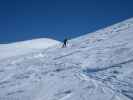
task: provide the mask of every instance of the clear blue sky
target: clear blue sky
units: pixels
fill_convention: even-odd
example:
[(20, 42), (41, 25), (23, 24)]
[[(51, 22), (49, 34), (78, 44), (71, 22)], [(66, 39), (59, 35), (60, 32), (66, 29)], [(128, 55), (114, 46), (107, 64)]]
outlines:
[(96, 30), (107, 26), (121, 21), (127, 19), (131, 17), (133, 17), (133, 0), (0, 0), (0, 43), (7, 43), (17, 41), (25, 40), (34, 38), (47, 37), (53, 38), (59, 40), (63, 40), (65, 36), (66, 37), (70, 37), (73, 38)]

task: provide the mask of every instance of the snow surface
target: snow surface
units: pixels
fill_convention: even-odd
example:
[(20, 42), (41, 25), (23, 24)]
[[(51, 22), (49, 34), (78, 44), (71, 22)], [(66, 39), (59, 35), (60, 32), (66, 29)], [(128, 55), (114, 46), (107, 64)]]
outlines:
[(93, 33), (85, 35), (75, 39), (70, 40), (68, 48), (63, 48), (59, 45), (42, 50), (39, 50), (36, 52), (9, 58), (0, 61), (0, 100), (133, 100), (133, 18), (122, 22), (104, 29), (99, 30)]
[(24, 41), (18, 42), (7, 44), (0, 44), (0, 59), (8, 58), (9, 57), (21, 55), (27, 54), (29, 53), (38, 51), (40, 49), (45, 49), (52, 46), (59, 44), (61, 42), (52, 39), (46, 38), (39, 38), (41, 39), (36, 39)]

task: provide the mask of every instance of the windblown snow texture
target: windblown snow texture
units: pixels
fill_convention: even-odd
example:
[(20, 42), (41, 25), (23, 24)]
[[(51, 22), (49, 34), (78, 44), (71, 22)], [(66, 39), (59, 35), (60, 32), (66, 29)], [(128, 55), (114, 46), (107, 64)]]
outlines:
[(122, 22), (104, 29), (99, 30), (93, 33), (85, 35), (75, 39), (69, 40), (69, 47), (63, 48), (59, 45), (54, 46), (47, 49), (39, 50), (36, 52), (18, 56), (8, 58), (0, 60), (0, 100), (106, 100), (133, 100), (133, 18)]

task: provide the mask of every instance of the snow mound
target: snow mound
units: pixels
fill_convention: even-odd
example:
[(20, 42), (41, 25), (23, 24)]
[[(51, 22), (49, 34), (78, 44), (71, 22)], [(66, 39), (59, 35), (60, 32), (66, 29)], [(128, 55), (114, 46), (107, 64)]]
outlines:
[(59, 41), (47, 38), (39, 38), (41, 39), (36, 39), (24, 41), (14, 43), (6, 44), (0, 44), (0, 59), (1, 59), (9, 57), (22, 55), (37, 51), (37, 50), (41, 49), (45, 49), (58, 44), (60, 43)]

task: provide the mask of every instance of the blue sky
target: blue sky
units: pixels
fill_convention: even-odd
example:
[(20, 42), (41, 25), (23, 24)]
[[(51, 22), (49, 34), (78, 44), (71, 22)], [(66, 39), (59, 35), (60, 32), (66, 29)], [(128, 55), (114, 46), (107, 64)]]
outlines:
[(99, 29), (113, 24), (129, 18), (133, 17), (133, 0), (0, 0), (0, 43), (6, 43), (25, 40), (36, 38), (46, 37), (53, 38), (59, 40), (63, 40), (65, 36), (66, 37), (74, 38), (87, 33), (98, 30)]

